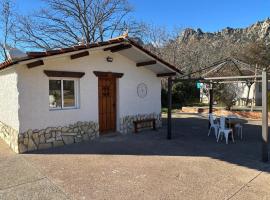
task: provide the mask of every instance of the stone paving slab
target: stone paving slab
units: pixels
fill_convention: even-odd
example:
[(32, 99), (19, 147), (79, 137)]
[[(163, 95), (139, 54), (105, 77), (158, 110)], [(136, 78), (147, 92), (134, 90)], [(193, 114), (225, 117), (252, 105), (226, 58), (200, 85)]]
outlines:
[[(66, 155), (60, 154), (58, 155), (46, 155), (41, 159), (31, 155), (26, 159), (41, 169), (55, 183), (75, 199), (173, 199), (226, 199), (236, 192), (246, 183), (259, 174), (257, 170), (237, 166), (233, 164), (205, 157), (199, 157), (153, 156), (117, 155)], [(57, 167), (60, 163), (62, 167)]]
[(52, 185), (50, 181), (45, 178), (32, 182), (24, 184), (23, 184), (3, 190), (0, 190), (0, 199), (3, 200), (65, 200), (69, 199), (60, 189), (53, 185)]
[(18, 185), (24, 183), (32, 182), (39, 179), (44, 178), (44, 175), (41, 175), (36, 169), (31, 166), (23, 159), (18, 156), (14, 156), (14, 157), (5, 158), (4, 160), (0, 158), (0, 186), (0, 190), (11, 187), (11, 186)]
[(50, 181), (46, 177), (46, 176), (40, 173), (39, 169), (33, 166), (20, 155), (16, 154), (0, 139), (0, 200), (31, 200), (56, 199), (54, 200), (68, 199), (68, 197), (56, 186)]
[(270, 175), (269, 173), (261, 172), (260, 175), (250, 182), (245, 185), (241, 190), (234, 195), (233, 195), (231, 199), (236, 200), (245, 200), (250, 199), (259, 200), (269, 200), (270, 198)]
[(1, 140), (0, 141), (0, 170), (0, 190), (11, 187), (12, 186), (34, 181), (39, 179), (44, 178), (44, 175), (40, 174), (40, 172), (23, 159), (20, 155), (18, 155), (11, 151), (5, 143)]

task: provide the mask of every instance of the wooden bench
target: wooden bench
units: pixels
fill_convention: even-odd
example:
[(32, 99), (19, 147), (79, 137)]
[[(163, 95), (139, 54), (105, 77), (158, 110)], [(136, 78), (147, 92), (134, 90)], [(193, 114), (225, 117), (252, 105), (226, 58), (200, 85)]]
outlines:
[[(136, 133), (138, 133), (138, 129), (143, 128), (152, 127), (154, 131), (155, 129), (156, 131), (156, 123), (154, 118), (149, 118), (151, 119), (146, 119), (133, 121), (135, 132)], [(141, 124), (144, 126), (138, 127), (138, 125), (139, 125)]]

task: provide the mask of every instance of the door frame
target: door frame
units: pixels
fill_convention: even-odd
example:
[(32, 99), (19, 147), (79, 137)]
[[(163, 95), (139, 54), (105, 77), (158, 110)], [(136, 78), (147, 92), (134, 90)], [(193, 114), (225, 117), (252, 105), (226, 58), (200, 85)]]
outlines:
[[(115, 120), (115, 130), (111, 130), (113, 131), (116, 131), (117, 129), (117, 120), (118, 112), (117, 114), (118, 108), (118, 100), (117, 96), (118, 92), (118, 86), (117, 82), (118, 78), (120, 78), (124, 75), (123, 73), (109, 72), (97, 71), (92, 72), (98, 77), (98, 112), (99, 128), (100, 126), (100, 109), (99, 102), (100, 104), (99, 93), (99, 79), (102, 78), (115, 78), (115, 116), (114, 114)], [(100, 134), (106, 134), (106, 130), (104, 133), (104, 131)]]

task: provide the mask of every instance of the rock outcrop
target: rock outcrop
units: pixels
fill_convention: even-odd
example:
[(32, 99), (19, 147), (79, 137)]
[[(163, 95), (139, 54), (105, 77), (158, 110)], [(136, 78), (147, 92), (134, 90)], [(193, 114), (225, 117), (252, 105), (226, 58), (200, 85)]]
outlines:
[(238, 28), (234, 29), (234, 28), (227, 27), (220, 31), (212, 33), (206, 32), (204, 32), (200, 29), (195, 30), (190, 28), (185, 29), (182, 33), (179, 39), (182, 42), (187, 44), (192, 41), (209, 40), (214, 42), (215, 41), (225, 40), (234, 43), (243, 43), (247, 42), (264, 41), (268, 44), (270, 43), (270, 20), (269, 18), (265, 20), (257, 22), (254, 24), (246, 28)]

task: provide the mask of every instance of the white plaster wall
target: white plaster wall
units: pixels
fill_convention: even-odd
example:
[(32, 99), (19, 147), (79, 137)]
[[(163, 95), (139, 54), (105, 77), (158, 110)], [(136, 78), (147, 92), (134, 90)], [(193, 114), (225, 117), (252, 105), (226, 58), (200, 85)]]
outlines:
[[(246, 98), (248, 94), (248, 90), (249, 90), (247, 85), (244, 83), (238, 83), (239, 89), (239, 98)], [(250, 99), (252, 99), (254, 95), (254, 89), (255, 85), (254, 84), (250, 87), (249, 98)]]
[(18, 109), (19, 109), (18, 102), (17, 78), (17, 74), (15, 68), (11, 68), (0, 72), (0, 121), (6, 124), (16, 130), (19, 130)]
[[(261, 106), (262, 104), (262, 83), (260, 82), (256, 84), (256, 92), (255, 96), (256, 94), (255, 100), (256, 98), (256, 106)], [(268, 81), (268, 93), (270, 89), (270, 84)]]
[[(124, 73), (124, 76), (118, 80), (117, 96), (118, 95), (117, 121), (119, 125), (119, 118), (126, 115), (145, 114), (154, 112), (159, 113), (161, 110), (161, 85), (160, 80), (153, 72), (142, 67), (138, 68), (134, 62), (116, 53), (112, 54), (108, 52), (98, 51), (100, 52), (90, 52), (90, 56), (84, 57), (78, 59), (72, 60), (67, 56), (45, 60), (45, 65), (30, 69), (23, 65), (17, 68), (18, 73), (19, 99), (20, 108), (19, 112), (20, 126), (20, 133), (30, 129), (40, 129), (53, 126), (61, 126), (70, 124), (79, 121), (93, 121), (98, 122), (98, 79), (93, 73), (93, 71), (117, 72)], [(73, 71), (86, 72), (85, 76), (80, 79), (80, 109), (62, 110), (50, 111), (48, 99), (49, 87), (49, 78), (43, 72), (44, 69), (51, 70)], [(148, 95), (143, 100), (137, 96), (137, 85), (143, 81), (148, 87)], [(106, 60), (107, 55), (113, 57), (114, 61), (110, 64)]]

